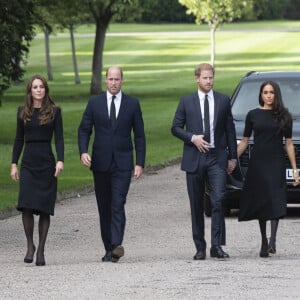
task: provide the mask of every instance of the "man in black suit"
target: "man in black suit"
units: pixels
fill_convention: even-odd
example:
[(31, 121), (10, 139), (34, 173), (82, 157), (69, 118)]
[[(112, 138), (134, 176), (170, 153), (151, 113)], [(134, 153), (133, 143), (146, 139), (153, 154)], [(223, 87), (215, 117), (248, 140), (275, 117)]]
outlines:
[[(138, 178), (141, 176), (145, 161), (146, 146), (142, 114), (138, 99), (125, 95), (121, 90), (123, 82), (123, 73), (121, 68), (113, 66), (107, 69), (105, 82), (106, 82), (107, 91), (100, 95), (94, 96), (89, 100), (81, 121), (78, 131), (78, 142), (81, 162), (85, 166), (90, 168), (93, 172), (94, 184), (100, 220), (100, 224), (101, 234), (106, 253), (102, 259), (104, 262), (108, 261), (117, 262), (124, 254), (124, 249), (122, 245), (126, 221), (125, 210), (126, 197), (129, 189), (133, 169), (133, 177)], [(93, 129), (95, 134), (93, 144), (92, 159), (88, 153), (90, 137)], [(131, 136), (133, 131), (135, 154), (135, 160), (136, 164), (134, 168), (133, 149), (132, 137)]]
[(195, 260), (206, 259), (206, 243), (204, 233), (204, 227), (205, 223), (203, 209), (205, 186), (205, 182), (208, 181), (211, 188), (210, 196), (212, 213), (211, 218), (211, 241), (210, 256), (220, 259), (228, 258), (230, 256), (222, 249), (221, 245), (225, 245), (225, 224), (223, 206), (222, 202), (225, 194), (227, 172), (231, 173), (236, 166), (237, 158), (237, 150), (235, 128), (231, 111), (230, 101), (229, 97), (225, 95), (212, 90), (214, 81), (214, 68), (209, 64), (204, 63), (197, 66), (195, 70), (195, 79), (198, 85), (198, 92), (184, 96), (181, 99), (175, 114), (172, 127), (172, 134), (184, 142), (183, 154), (181, 166), (182, 170), (186, 171), (187, 188), (190, 201), (193, 238), (197, 251), (194, 257)]

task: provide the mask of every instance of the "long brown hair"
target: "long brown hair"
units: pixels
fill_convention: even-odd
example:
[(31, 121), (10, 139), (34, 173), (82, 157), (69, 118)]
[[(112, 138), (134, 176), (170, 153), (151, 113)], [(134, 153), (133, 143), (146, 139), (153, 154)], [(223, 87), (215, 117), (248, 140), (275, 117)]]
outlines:
[(273, 114), (274, 118), (278, 124), (279, 128), (278, 133), (283, 133), (287, 131), (291, 130), (292, 124), (292, 117), (290, 113), (286, 107), (284, 105), (282, 98), (281, 91), (279, 86), (276, 82), (272, 81), (267, 81), (263, 82), (260, 88), (259, 95), (259, 104), (263, 107), (264, 103), (261, 95), (263, 90), (266, 85), (270, 85), (273, 87), (274, 91), (274, 102), (272, 110), (273, 110)]
[(45, 88), (45, 95), (43, 100), (42, 101), (41, 110), (40, 108), (39, 117), (40, 125), (43, 125), (53, 120), (54, 116), (54, 110), (55, 104), (53, 100), (51, 98), (49, 94), (49, 88), (48, 84), (46, 80), (43, 76), (39, 75), (34, 75), (29, 79), (26, 87), (26, 91), (24, 105), (22, 109), (21, 108), (20, 116), (24, 123), (26, 124), (27, 121), (30, 121), (34, 110), (33, 101), (31, 90), (32, 88), (32, 84), (35, 79), (37, 79), (41, 80)]

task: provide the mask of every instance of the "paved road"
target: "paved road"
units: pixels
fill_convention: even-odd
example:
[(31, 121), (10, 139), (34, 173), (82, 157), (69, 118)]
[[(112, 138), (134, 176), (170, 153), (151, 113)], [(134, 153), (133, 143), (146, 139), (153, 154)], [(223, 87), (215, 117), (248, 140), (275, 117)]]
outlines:
[[(127, 227), (124, 244), (126, 255), (118, 264), (100, 262), (104, 251), (100, 240), (98, 217), (94, 195), (90, 194), (57, 203), (55, 215), (52, 219), (46, 251), (46, 267), (37, 267), (33, 264), (25, 265), (22, 260), (25, 253), (25, 241), (20, 216), (16, 216), (0, 221), (0, 299), (144, 299), (260, 299), (300, 299), (300, 231), (299, 208), (289, 210), (289, 216), (280, 223), (278, 235), (278, 254), (270, 258), (258, 258), (260, 242), (257, 221), (238, 223), (235, 214), (227, 219), (227, 239), (228, 245), (225, 249), (232, 257), (226, 261), (217, 261), (208, 257), (205, 261), (192, 261), (195, 252), (191, 236), (190, 215), (185, 183), (184, 173), (179, 170), (179, 166), (175, 165), (144, 175), (140, 180), (133, 182), (128, 198), (127, 209)], [(206, 231), (208, 245), (210, 240), (210, 219), (206, 218)]]

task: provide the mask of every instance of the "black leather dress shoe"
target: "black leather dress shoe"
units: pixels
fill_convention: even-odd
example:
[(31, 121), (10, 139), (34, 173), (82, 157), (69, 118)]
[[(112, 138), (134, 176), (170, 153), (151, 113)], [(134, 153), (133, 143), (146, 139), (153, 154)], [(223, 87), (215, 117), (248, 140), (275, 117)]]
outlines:
[(221, 247), (222, 246), (212, 246), (210, 250), (210, 256), (213, 257), (220, 259), (230, 258), (229, 257), (229, 255), (225, 252), (223, 250)]
[(102, 256), (102, 261), (105, 262), (110, 262), (112, 257), (112, 252), (111, 251), (107, 251), (103, 257)]
[(124, 250), (123, 246), (119, 245), (120, 246), (117, 246), (112, 250), (111, 261), (115, 263), (118, 262), (121, 257), (124, 256)]
[(204, 260), (206, 257), (206, 251), (204, 250), (200, 250), (194, 255), (193, 259), (196, 260)]

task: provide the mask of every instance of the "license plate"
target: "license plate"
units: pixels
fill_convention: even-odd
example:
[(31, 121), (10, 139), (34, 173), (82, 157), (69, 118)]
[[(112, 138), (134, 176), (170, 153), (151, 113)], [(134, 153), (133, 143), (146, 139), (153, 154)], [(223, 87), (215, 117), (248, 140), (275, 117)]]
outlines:
[[(286, 180), (293, 180), (294, 178), (293, 174), (294, 175), (293, 169), (286, 169)], [(299, 173), (299, 168), (298, 170), (298, 175)]]

